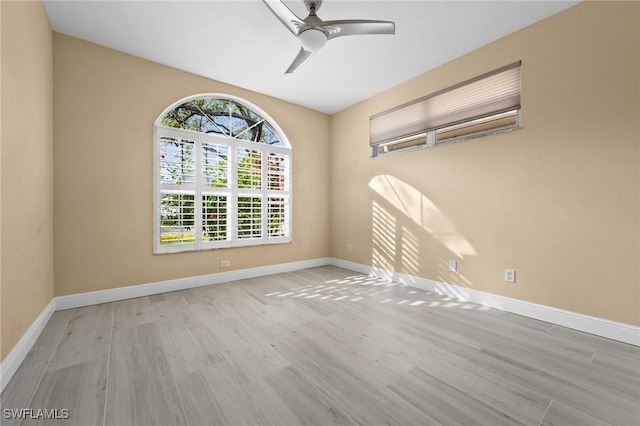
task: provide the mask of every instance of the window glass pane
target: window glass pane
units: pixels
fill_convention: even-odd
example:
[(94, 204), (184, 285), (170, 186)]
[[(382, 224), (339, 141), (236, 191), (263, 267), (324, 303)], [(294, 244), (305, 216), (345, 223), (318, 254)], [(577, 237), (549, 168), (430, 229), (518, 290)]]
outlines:
[(249, 129), (253, 127), (260, 120), (256, 121), (249, 113), (247, 108), (235, 102), (230, 101), (230, 133), (235, 138), (247, 140), (251, 140), (252, 133)]
[(196, 106), (199, 113), (207, 118), (205, 122), (206, 124), (202, 131), (204, 133), (209, 133), (218, 134), (224, 136), (230, 136), (229, 111), (229, 101), (225, 99), (204, 99), (200, 100), (194, 100), (190, 102)]
[(268, 237), (274, 237), (287, 236), (289, 232), (288, 203), (288, 198), (283, 198), (269, 197), (268, 202)]
[(438, 142), (460, 137), (468, 136), (485, 132), (497, 131), (503, 129), (517, 126), (517, 110), (513, 110), (505, 113), (498, 114), (443, 128), (437, 130), (436, 136)]
[(265, 120), (261, 116), (257, 114), (253, 111), (252, 110), (248, 110), (248, 114), (255, 123)]
[(249, 196), (245, 197), (238, 197), (238, 239), (258, 238), (262, 238), (262, 198), (258, 196)]
[(208, 99), (196, 99), (185, 103), (176, 108), (165, 115), (162, 120), (162, 124), (166, 126), (176, 128), (194, 131), (202, 133), (214, 133), (228, 136), (228, 126), (221, 125), (217, 123), (219, 116), (228, 117), (228, 109), (227, 100), (206, 98)]
[(238, 188), (245, 189), (261, 189), (262, 173), (262, 160), (260, 151), (242, 149), (237, 149), (237, 182)]
[(228, 239), (227, 222), (227, 196), (213, 195), (205, 195), (201, 198), (203, 202), (202, 219), (203, 226), (202, 239), (204, 242), (211, 241), (223, 241)]
[(267, 178), (268, 186), (268, 190), (288, 190), (288, 183), (286, 179), (288, 168), (288, 156), (283, 154), (268, 153), (268, 173)]
[(279, 146), (283, 146), (280, 140), (276, 131), (268, 124), (264, 123), (261, 130), (259, 137), (258, 142), (264, 143), (270, 145)]
[(194, 147), (194, 142), (189, 140), (166, 137), (162, 137), (160, 141), (160, 174), (161, 184), (174, 185), (194, 184), (195, 180)]
[(223, 144), (208, 143), (202, 142), (202, 177), (204, 185), (210, 187), (228, 187), (228, 156), (229, 150), (228, 146)]
[(194, 194), (163, 193), (161, 196), (160, 209), (160, 244), (177, 244), (194, 243)]
[(389, 153), (395, 151), (404, 150), (408, 149), (422, 146), (427, 143), (427, 136), (424, 134), (415, 137), (403, 139), (403, 140), (386, 144), (379, 145), (379, 153), (384, 154)]

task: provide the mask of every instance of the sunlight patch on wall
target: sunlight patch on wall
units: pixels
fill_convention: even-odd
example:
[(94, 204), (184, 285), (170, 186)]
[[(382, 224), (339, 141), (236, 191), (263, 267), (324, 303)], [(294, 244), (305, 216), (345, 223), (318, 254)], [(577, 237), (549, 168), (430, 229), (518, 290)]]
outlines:
[(373, 202), (372, 217), (373, 241), (372, 256), (373, 266), (379, 267), (384, 269), (395, 270), (394, 265), (396, 257), (396, 223), (395, 218), (377, 203)]
[[(431, 200), (414, 187), (393, 176), (385, 175), (378, 175), (369, 182), (369, 187), (381, 196), (399, 211), (437, 239), (453, 253), (462, 258), (466, 256), (476, 256), (477, 254), (471, 243), (462, 236), (454, 225)], [(374, 202), (374, 224), (375, 222), (375, 211), (382, 209), (380, 205)]]
[(401, 270), (411, 275), (418, 275), (419, 267), (419, 241), (415, 234), (405, 226), (399, 227), (396, 218), (386, 209), (376, 202), (373, 202), (372, 209), (372, 266), (377, 269), (390, 271)]
[(403, 271), (411, 275), (418, 275), (419, 271), (419, 242), (416, 236), (405, 227), (401, 227), (401, 247), (402, 253), (400, 258)]

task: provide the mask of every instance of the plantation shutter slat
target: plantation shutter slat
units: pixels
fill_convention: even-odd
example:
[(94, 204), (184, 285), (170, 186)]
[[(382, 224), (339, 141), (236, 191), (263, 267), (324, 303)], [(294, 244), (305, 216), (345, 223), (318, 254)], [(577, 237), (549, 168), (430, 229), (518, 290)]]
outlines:
[(372, 146), (423, 133), (436, 129), (520, 108), (520, 61), (496, 70), (376, 115), (370, 118), (370, 145)]

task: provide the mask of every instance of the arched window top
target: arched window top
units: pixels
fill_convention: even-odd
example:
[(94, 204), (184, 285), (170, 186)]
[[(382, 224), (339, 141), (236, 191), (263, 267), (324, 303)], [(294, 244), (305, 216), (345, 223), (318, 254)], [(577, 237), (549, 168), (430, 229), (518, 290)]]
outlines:
[(191, 97), (180, 100), (163, 112), (157, 120), (155, 125), (209, 134), (216, 134), (221, 136), (275, 146), (290, 147), (283, 132), (269, 116), (257, 107), (242, 99), (227, 95), (209, 94)]

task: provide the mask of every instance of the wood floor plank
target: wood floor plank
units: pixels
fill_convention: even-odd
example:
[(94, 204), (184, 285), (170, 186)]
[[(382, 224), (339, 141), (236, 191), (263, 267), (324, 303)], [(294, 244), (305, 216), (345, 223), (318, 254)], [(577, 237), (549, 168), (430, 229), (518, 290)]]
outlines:
[(637, 424), (640, 412), (640, 401), (634, 401), (609, 392), (605, 389), (583, 383), (552, 371), (492, 351), (483, 349), (473, 356), (469, 361), (478, 368), (485, 369), (513, 382), (523, 384), (528, 388), (579, 411), (614, 425), (626, 425)]
[[(44, 373), (53, 353), (73, 314), (73, 310), (55, 312), (27, 355), (21, 366), (16, 372), (11, 380), (5, 387), (0, 398), (0, 409), (18, 409), (27, 407)], [(20, 424), (17, 419), (3, 419), (2, 424), (7, 426)]]
[(490, 317), (498, 321), (493, 324), (514, 327), (518, 330), (525, 329), (523, 330), (539, 331), (547, 334), (554, 324), (518, 315), (508, 312), (495, 309), (487, 309), (481, 305), (477, 305), (478, 308), (474, 310), (481, 312), (482, 317)]
[[(468, 338), (463, 335), (453, 333), (447, 327), (448, 321), (442, 321), (438, 318), (428, 319), (403, 315), (397, 315), (397, 310), (385, 304), (383, 308), (373, 309), (369, 306), (357, 303), (352, 303), (344, 315), (337, 315), (328, 319), (334, 328), (343, 329), (347, 327), (360, 334), (366, 336), (382, 337), (380, 345), (388, 345), (403, 351), (407, 354), (411, 354), (411, 358), (420, 357), (422, 353), (435, 354), (462, 359), (467, 359), (482, 347), (476, 339)], [(381, 314), (385, 318), (385, 322), (380, 320)]]
[(381, 330), (377, 332), (367, 332), (355, 325), (355, 321), (336, 316), (331, 318), (330, 322), (323, 327), (317, 323), (310, 323), (309, 326), (314, 334), (322, 337), (323, 349), (329, 351), (333, 356), (340, 357), (351, 364), (371, 366), (364, 374), (386, 386), (399, 372), (407, 372), (414, 368), (416, 360), (423, 356), (416, 347), (409, 347), (411, 343), (399, 345), (397, 340), (386, 338), (390, 335)]
[(62, 335), (66, 330), (73, 315), (74, 310), (55, 311), (41, 334), (32, 347), (27, 356), (30, 358), (49, 359), (52, 355), (58, 344)]
[(558, 326), (555, 326), (550, 329), (549, 334), (569, 340), (591, 346), (597, 349), (627, 357), (632, 358), (636, 360), (640, 360), (640, 346), (636, 346), (612, 340), (586, 333)]
[(149, 300), (156, 310), (167, 308), (182, 308), (186, 307), (189, 303), (185, 296), (185, 291), (174, 291), (170, 292), (159, 294), (149, 296)]
[[(476, 340), (478, 345), (489, 347), (494, 351), (503, 354), (512, 358), (521, 360), (582, 382), (588, 385), (605, 389), (622, 397), (637, 401), (640, 397), (640, 389), (637, 385), (637, 381), (633, 376), (629, 377), (614, 374), (610, 371), (595, 368), (583, 359), (579, 363), (575, 352), (554, 343), (544, 344), (539, 341), (533, 341), (514, 335), (495, 334), (490, 330), (479, 327), (474, 322), (464, 321), (460, 316), (453, 316), (447, 320), (447, 328), (457, 335)], [(441, 315), (439, 312), (432, 315)]]
[(179, 378), (177, 382), (178, 389), (184, 402), (187, 419), (190, 425), (269, 425), (273, 424), (262, 408), (255, 399), (251, 391), (243, 379), (237, 375), (232, 367), (225, 359), (202, 369)]
[[(20, 409), (29, 407), (29, 403), (37, 388), (47, 366), (48, 360), (36, 358), (27, 358), (16, 372), (3, 391), (0, 400), (0, 408), (10, 410)], [(10, 418), (2, 418), (1, 424), (4, 426), (12, 426), (19, 425), (21, 420), (17, 418)]]
[(604, 350), (596, 349), (591, 365), (602, 370), (603, 372), (625, 377), (635, 382), (637, 387), (640, 388), (640, 360), (610, 352)]
[(565, 426), (569, 425), (590, 426), (610, 426), (608, 423), (558, 402), (553, 400), (543, 420), (541, 421), (540, 426)]
[(547, 348), (553, 348), (551, 355), (555, 357), (560, 355), (564, 358), (588, 364), (594, 355), (594, 348), (584, 343), (571, 341), (564, 338), (547, 333), (551, 325), (543, 322), (527, 319), (531, 326), (524, 325), (521, 316), (505, 312), (501, 312), (499, 316), (496, 310), (488, 310), (476, 311), (457, 308), (455, 314), (457, 318), (474, 325), (476, 329), (490, 330), (490, 333), (501, 337), (510, 342), (514, 341), (519, 343), (528, 350), (535, 345), (541, 353)]
[(302, 418), (296, 415), (294, 411), (286, 404), (265, 378), (251, 382), (246, 385), (258, 405), (270, 420), (272, 424), (276, 426), (281, 425), (294, 425), (309, 424), (308, 418)]
[[(222, 355), (231, 365), (233, 369), (244, 378), (247, 383), (290, 365), (288, 361), (281, 356), (272, 344), (272, 337), (267, 329), (261, 328), (261, 324), (270, 322), (270, 314), (259, 305), (260, 309), (251, 309), (234, 312), (225, 307), (218, 307), (220, 313), (229, 317), (222, 325), (213, 323), (209, 320), (210, 314), (210, 306), (202, 305), (193, 310), (194, 315), (197, 315), (199, 322), (202, 326), (199, 331), (209, 334), (214, 333), (216, 341), (215, 347), (223, 349)], [(271, 311), (271, 315), (278, 314)]]
[(26, 419), (20, 424), (24, 426), (33, 425), (49, 425), (102, 426), (105, 403), (105, 391), (107, 379), (107, 358), (101, 357), (92, 360), (49, 371), (45, 373), (29, 407), (34, 410), (42, 409), (62, 411), (64, 409), (68, 410), (68, 419), (62, 418), (55, 420), (49, 420), (44, 418), (36, 419)]
[[(214, 333), (215, 328), (211, 330), (202, 328), (195, 317), (194, 310), (196, 305), (184, 305), (190, 308), (165, 306), (154, 311), (155, 322), (159, 329), (163, 346), (166, 350), (166, 354), (173, 376), (180, 377), (201, 369), (215, 362), (219, 361), (222, 357), (222, 348)], [(217, 327), (212, 318), (211, 322)]]
[(362, 358), (341, 340), (305, 323), (288, 332), (275, 337), (279, 340), (276, 345), (279, 352), (290, 361), (295, 370), (309, 382), (319, 387), (334, 398), (337, 405), (350, 415), (354, 421), (363, 424), (421, 424), (424, 419), (424, 415), (388, 390), (384, 384), (376, 379), (379, 371), (364, 367)]
[(357, 425), (358, 423), (342, 410), (333, 397), (317, 387), (300, 373), (295, 367), (291, 366), (279, 372), (275, 372), (265, 378), (266, 382), (270, 384), (274, 392), (279, 395), (288, 407), (297, 417), (302, 425)]
[(461, 425), (521, 425), (522, 423), (460, 391), (433, 376), (428, 380), (408, 374), (399, 376), (388, 388), (426, 414), (431, 420), (427, 420), (424, 424)]
[(110, 360), (105, 419), (104, 424), (116, 426), (127, 425), (180, 425), (187, 424), (183, 407), (176, 388), (162, 344), (158, 327), (155, 323), (146, 323), (133, 327), (114, 327)]
[(114, 324), (121, 328), (131, 327), (150, 322), (155, 320), (153, 313), (152, 302), (148, 296), (124, 300), (114, 304)]
[(96, 305), (74, 310), (71, 319), (48, 366), (48, 371), (50, 371), (100, 358), (106, 358), (109, 352), (110, 338), (113, 317), (114, 303)]
[(550, 340), (540, 333), (533, 336), (504, 329), (495, 330), (482, 324), (481, 320), (474, 321), (475, 317), (467, 318), (468, 313), (463, 310), (425, 310), (419, 313), (422, 319), (440, 323), (444, 329), (460, 338), (465, 338), (475, 342), (475, 346), (482, 347), (490, 347), (520, 359), (525, 359), (535, 363), (545, 364), (556, 363), (563, 364), (558, 368), (562, 368), (566, 365), (577, 365), (576, 360), (587, 367), (593, 355), (593, 349), (585, 345), (571, 344), (561, 344), (555, 340)]
[(475, 399), (524, 424), (537, 426), (544, 415), (551, 401), (552, 400), (520, 384), (504, 380), (499, 376), (476, 368), (468, 362), (453, 362), (446, 359), (439, 359), (430, 357), (421, 362), (410, 373), (427, 382), (434, 377), (463, 393)]
[(217, 286), (205, 286), (203, 287), (197, 287), (184, 290), (181, 292), (185, 300), (190, 304), (206, 303), (211, 294), (215, 293), (214, 288)]

